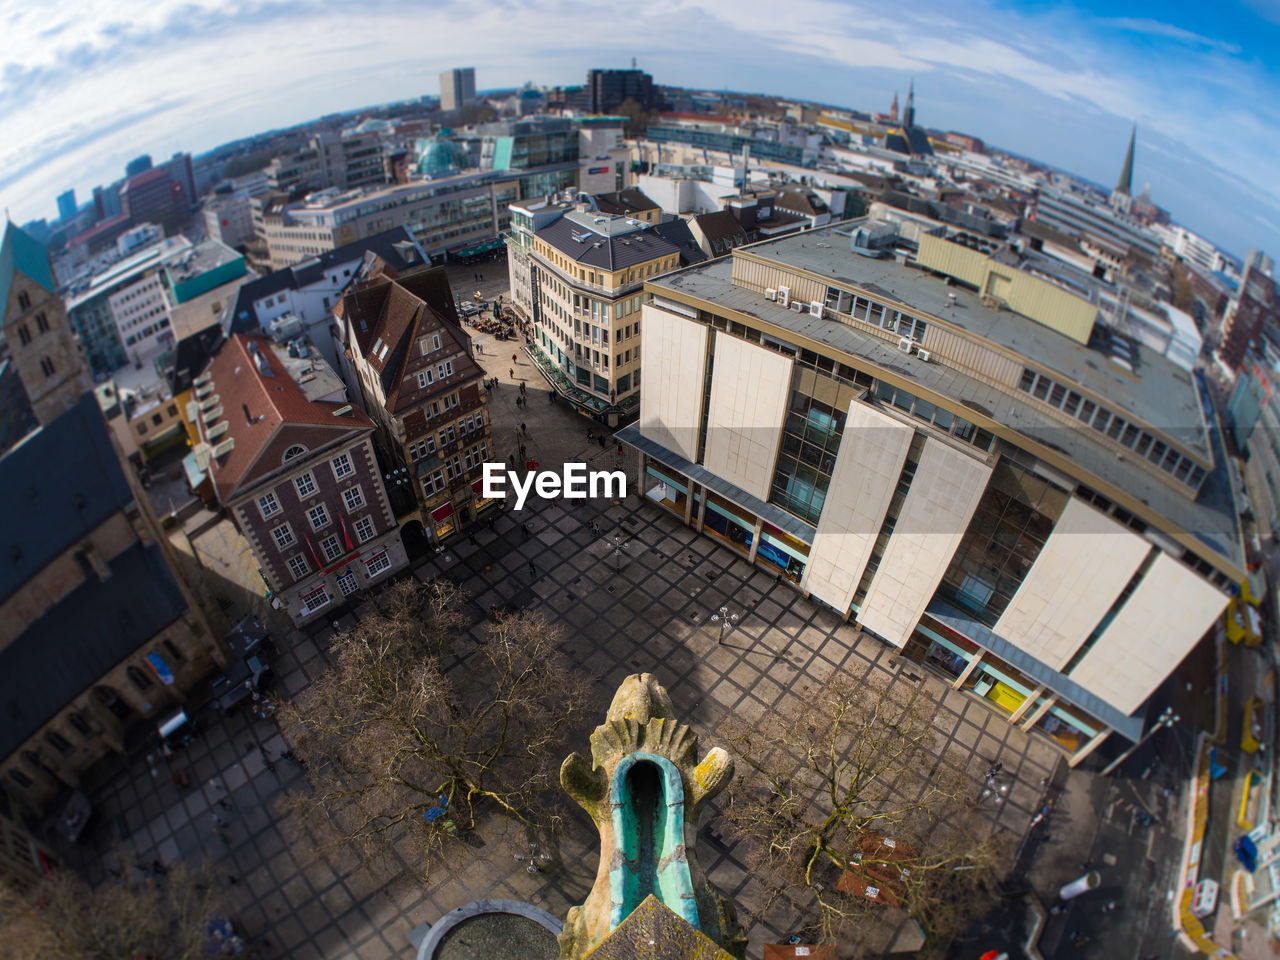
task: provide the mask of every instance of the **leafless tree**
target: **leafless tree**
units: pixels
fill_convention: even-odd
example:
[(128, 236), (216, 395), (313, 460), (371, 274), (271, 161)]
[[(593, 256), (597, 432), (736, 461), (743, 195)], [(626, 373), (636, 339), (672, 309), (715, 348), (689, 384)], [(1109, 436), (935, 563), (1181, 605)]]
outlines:
[(118, 854), (120, 869), (96, 888), (68, 870), (59, 869), (25, 892), (0, 882), (0, 955), (13, 960), (137, 960), (141, 957), (162, 957), (166, 960), (195, 960), (206, 956), (208, 922), (222, 910), (219, 893), (207, 876), (179, 863), (169, 868), (165, 876), (149, 875)]
[(853, 943), (873, 939), (893, 917), (901, 923), (903, 910), (921, 926), (928, 950), (943, 950), (990, 900), (997, 871), (1008, 863), (1008, 846), (974, 807), (976, 777), (948, 764), (939, 748), (933, 717), (937, 705), (915, 690), (908, 696), (886, 686), (858, 682), (839, 674), (796, 700), (793, 707), (749, 725), (730, 718), (723, 727), (726, 744), (740, 761), (725, 814), (734, 834), (745, 843), (751, 871), (773, 892), (761, 913), (784, 904), (799, 912), (801, 921), (825, 942)]
[(381, 597), (378, 610), (336, 641), (332, 665), (298, 698), (280, 709), (281, 724), (296, 756), (306, 767), (310, 790), (290, 793), (283, 803), (297, 826), (309, 830), (321, 849), (351, 851), (368, 867), (398, 869), (405, 862), (423, 878), (450, 841), (474, 829), (485, 809), (501, 813), (533, 829), (555, 828), (559, 817), (558, 766), (566, 748), (566, 734), (585, 720), (588, 703), (587, 686), (557, 649), (558, 635), (538, 614), (513, 614), (488, 625), (478, 649), (461, 650), (460, 638), (469, 626), (462, 594), (448, 583), (399, 584)]

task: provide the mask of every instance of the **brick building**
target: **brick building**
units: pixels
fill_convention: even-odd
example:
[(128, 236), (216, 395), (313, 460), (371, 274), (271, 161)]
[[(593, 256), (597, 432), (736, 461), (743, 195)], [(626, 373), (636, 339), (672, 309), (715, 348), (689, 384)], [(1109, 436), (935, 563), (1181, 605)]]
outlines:
[(358, 591), (385, 580), (407, 563), (372, 444), (373, 422), (346, 398), (346, 387), (313, 346), (303, 341), (281, 346), (263, 338), (236, 334), (224, 343), (204, 374), (197, 376), (189, 419), (200, 424), (201, 443), (196, 446), (197, 467), (207, 473), (217, 497), (249, 544), (272, 599), (299, 625)]
[(348, 382), (359, 386), (365, 408), (378, 424), (379, 440), (391, 469), (408, 469), (426, 533), (437, 544), (453, 536), (494, 503), (481, 498), (481, 465), (489, 458), (491, 438), (482, 370), (472, 358), (470, 339), (460, 325), (446, 274), (440, 267), (409, 273), (395, 280), (372, 281), (347, 294), (338, 308)]

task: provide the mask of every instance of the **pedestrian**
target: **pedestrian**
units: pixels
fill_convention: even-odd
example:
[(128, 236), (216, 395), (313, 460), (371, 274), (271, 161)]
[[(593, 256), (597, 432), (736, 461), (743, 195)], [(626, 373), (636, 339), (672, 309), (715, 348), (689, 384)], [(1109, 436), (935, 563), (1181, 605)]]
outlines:
[(588, 429), (587, 434), (587, 439), (588, 443), (593, 442), (594, 438), (594, 434), (592, 429)]
[(515, 456), (514, 454), (510, 454), (508, 460), (508, 462), (510, 469), (514, 470), (516, 465)]
[(526, 384), (522, 381), (519, 386), (520, 392), (523, 396), (526, 392)]
[(151, 870), (156, 876), (163, 877), (167, 875), (167, 870), (163, 864), (159, 859), (153, 859), (151, 866)]
[(522, 539), (524, 540), (528, 540), (530, 536), (530, 532), (529, 527), (527, 523), (522, 523), (521, 527)]
[(517, 362), (517, 354), (513, 353), (512, 356), (512, 361), (513, 363)]
[(522, 435), (527, 435), (527, 427), (525, 422), (522, 422), (520, 426)]
[(215, 812), (211, 812), (210, 815), (211, 821), (217, 826), (226, 826), (226, 821)]
[(228, 885), (236, 885), (238, 882), (238, 878), (232, 874), (228, 874), (226, 878)]
[(599, 437), (599, 443), (601, 450), (605, 449), (606, 445), (606, 438), (602, 431), (602, 433)]
[[(513, 380), (514, 380), (514, 369), (510, 367), (509, 372), (509, 378)], [(513, 355), (513, 362), (514, 360), (515, 359)]]
[(523, 461), (527, 459), (527, 449), (525, 445), (521, 444), (520, 449), (520, 459)]
[(219, 840), (229, 849), (230, 845), (230, 840), (226, 833), (220, 830), (217, 835)]
[(549, 390), (548, 393), (549, 402), (554, 404), (555, 400), (555, 394), (553, 390)]
[(621, 457), (623, 453), (623, 444), (619, 441), (617, 444), (617, 453), (618, 457)]
[(495, 520), (491, 516), (488, 521), (488, 527), (491, 532), (496, 532)]
[(536, 569), (535, 564), (531, 559), (528, 564), (530, 578), (532, 579), (536, 577)]

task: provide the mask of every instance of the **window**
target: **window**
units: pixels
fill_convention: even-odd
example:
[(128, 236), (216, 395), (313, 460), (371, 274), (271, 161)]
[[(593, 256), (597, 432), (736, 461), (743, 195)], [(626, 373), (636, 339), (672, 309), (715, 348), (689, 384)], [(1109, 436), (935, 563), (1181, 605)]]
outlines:
[(292, 545), (295, 541), (290, 525), (287, 523), (273, 529), (271, 533), (278, 548), (282, 550)]
[[(11, 769), (9, 775), (13, 781), (23, 788), (30, 788), (34, 785), (32, 780), (19, 770), (15, 769)], [(19, 294), (19, 300), (21, 301), (25, 294)]]
[(299, 498), (302, 499), (315, 493), (317, 488), (311, 471), (294, 478), (294, 482)]
[(340, 480), (354, 473), (355, 469), (349, 453), (343, 453), (332, 459), (331, 464), (335, 478)]
[(64, 738), (54, 731), (47, 731), (44, 735), (45, 740), (60, 753), (65, 754), (70, 752), (71, 746)]
[(25, 324), (23, 324), (18, 327), (19, 338), (22, 345), (25, 346), (30, 344), (32, 338)]
[(46, 377), (54, 376), (55, 370), (52, 360), (48, 357), (46, 357), (41, 360), (40, 366)]
[(343, 498), (347, 511), (351, 512), (363, 506), (365, 502), (363, 496), (361, 487), (357, 486), (343, 491)]
[(366, 561), (366, 568), (367, 576), (371, 579), (391, 568), (391, 563), (386, 551), (382, 551)]
[(153, 685), (151, 679), (141, 670), (135, 666), (130, 665), (126, 671), (126, 675), (138, 691), (148, 691)]
[(417, 372), (416, 376), (418, 388), (423, 389), (433, 382), (433, 378), (430, 370), (422, 370)]
[(431, 337), (432, 348), (431, 346), (432, 351), (441, 349), (441, 340), (440, 335), (436, 334)]
[(68, 717), (69, 724), (85, 739), (91, 738), (93, 734), (92, 729), (82, 713), (78, 712), (72, 712)]
[(257, 503), (261, 516), (265, 519), (279, 512), (281, 508), (273, 492), (261, 496), (257, 499)]
[(347, 570), (337, 578), (337, 584), (340, 592), (343, 597), (349, 596), (357, 590), (358, 586), (355, 575), (352, 571)]
[(25, 310), (29, 308), (31, 301), (28, 293), (24, 291), (20, 291), (17, 298), (19, 307), (21, 310)]
[(437, 375), (442, 379), (452, 376), (453, 372), (452, 361), (446, 361), (437, 365)]
[(327, 561), (332, 561), (337, 559), (343, 555), (344, 551), (343, 546), (336, 534), (324, 539), (321, 543), (321, 548)]
[(302, 613), (308, 614), (323, 608), (330, 602), (330, 598), (325, 587), (321, 586), (301, 597), (302, 603)]
[(420, 440), (410, 443), (409, 448), (409, 457), (411, 462), (415, 462), (426, 457), (428, 453), (427, 445), (426, 441)]
[(354, 528), (358, 541), (362, 543), (366, 542), (374, 537), (375, 531), (373, 521), (371, 517), (363, 517), (355, 522)]
[(308, 518), (313, 530), (318, 530), (328, 525), (330, 521), (325, 504), (319, 504), (308, 510)]
[(162, 641), (162, 645), (169, 656), (174, 662), (179, 663), (185, 662), (186, 658), (172, 641), (166, 639)]
[(295, 581), (303, 578), (311, 571), (306, 557), (300, 554), (291, 558), (288, 562), (288, 568)]

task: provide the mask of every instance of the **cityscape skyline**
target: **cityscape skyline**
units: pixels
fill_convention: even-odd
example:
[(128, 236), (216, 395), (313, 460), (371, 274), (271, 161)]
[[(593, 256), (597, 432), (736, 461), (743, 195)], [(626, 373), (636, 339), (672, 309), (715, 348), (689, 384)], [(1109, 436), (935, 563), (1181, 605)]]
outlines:
[[(1134, 9), (1121, 17), (1047, 4), (967, 3), (887, 16), (858, 4), (810, 0), (792, 6), (783, 24), (762, 4), (737, 5), (731, 22), (715, 4), (659, 5), (625, 21), (575, 3), (547, 3), (508, 9), (500, 3), (464, 15), (449, 3), (433, 5), (432, 33), (449, 57), (420, 61), (412, 44), (421, 35), (423, 8), (371, 3), (354, 19), (346, 8), (320, 1), (308, 4), (156, 4), (124, 23), (93, 2), (67, 8), (59, 17), (16, 8), (3, 15), (10, 36), (0, 92), (0, 115), (10, 135), (0, 150), (0, 200), (16, 222), (53, 214), (56, 196), (72, 186), (80, 193), (117, 178), (125, 160), (139, 153), (203, 152), (225, 142), (332, 113), (437, 93), (437, 72), (460, 64), (475, 65), (480, 88), (580, 83), (589, 66), (624, 66), (634, 55), (658, 83), (692, 88), (735, 89), (880, 111), (914, 76), (920, 123), (970, 133), (991, 144), (1105, 185), (1115, 179), (1131, 122), (1139, 125), (1135, 190), (1150, 182), (1154, 201), (1170, 208), (1173, 218), (1236, 254), (1280, 246), (1280, 195), (1270, 174), (1280, 145), (1274, 60), (1280, 15), (1273, 5), (1239, 5), (1209, 14), (1191, 7)], [(722, 56), (671, 38), (673, 17), (687, 22), (675, 37), (721, 37)], [(568, 40), (564, 24), (589, 25), (600, 43)], [(287, 28), (289, 33), (263, 56), (262, 37)], [(760, 62), (776, 66), (762, 82)]]

